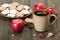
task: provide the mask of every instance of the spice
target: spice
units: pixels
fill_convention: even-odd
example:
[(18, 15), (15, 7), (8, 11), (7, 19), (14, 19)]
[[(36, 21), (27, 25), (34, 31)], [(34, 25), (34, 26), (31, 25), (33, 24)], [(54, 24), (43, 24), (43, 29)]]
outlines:
[(43, 33), (39, 33), (41, 34), (38, 34), (38, 37), (42, 39), (44, 38), (44, 34)]

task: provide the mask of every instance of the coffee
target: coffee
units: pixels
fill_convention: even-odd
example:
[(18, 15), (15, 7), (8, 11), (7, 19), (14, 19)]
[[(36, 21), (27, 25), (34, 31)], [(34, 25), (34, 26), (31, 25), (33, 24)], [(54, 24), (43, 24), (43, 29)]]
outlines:
[(34, 14), (38, 16), (46, 16), (50, 13), (46, 12), (35, 11)]

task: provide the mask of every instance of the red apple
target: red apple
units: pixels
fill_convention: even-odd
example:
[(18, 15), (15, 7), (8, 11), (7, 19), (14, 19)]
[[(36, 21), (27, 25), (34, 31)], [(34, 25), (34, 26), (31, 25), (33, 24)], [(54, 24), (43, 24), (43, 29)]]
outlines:
[(58, 13), (56, 9), (52, 7), (48, 7), (47, 10), (50, 14), (55, 14), (57, 17)]
[(13, 21), (12, 19), (11, 26), (11, 27), (13, 31), (19, 33), (17, 32), (22, 32), (22, 31), (24, 27), (24, 21), (20, 19), (14, 19)]
[(44, 3), (38, 3), (40, 2), (36, 3), (35, 2), (33, 9), (34, 7), (34, 11), (35, 10), (45, 9), (46, 7)]

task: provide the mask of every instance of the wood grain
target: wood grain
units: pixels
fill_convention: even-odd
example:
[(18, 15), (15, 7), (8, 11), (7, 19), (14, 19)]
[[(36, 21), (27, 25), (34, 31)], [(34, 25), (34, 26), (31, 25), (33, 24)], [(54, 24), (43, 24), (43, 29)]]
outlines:
[[(9, 19), (8, 18), (0, 17), (0, 40), (8, 40), (8, 35), (9, 37), (8, 33), (9, 25)], [(0, 0), (0, 5), (6, 3), (10, 3), (12, 1), (10, 0)]]
[[(44, 33), (46, 37), (48, 32), (52, 32), (56, 35), (50, 38), (44, 37), (46, 38), (41, 39), (36, 36), (33, 36), (33, 34), (39, 34), (39, 32), (36, 32), (35, 29), (24, 30), (22, 33), (14, 33), (12, 29), (10, 27), (10, 23), (13, 19), (6, 18), (2, 17), (0, 17), (0, 40), (60, 40), (60, 35), (58, 35), (60, 32), (60, 14), (59, 13), (58, 15), (57, 20), (54, 24), (49, 26), (50, 29), (48, 31), (44, 32)], [(44, 3), (47, 7), (52, 7), (57, 8), (55, 9), (59, 11), (57, 12), (60, 13), (60, 7), (59, 3), (60, 5), (60, 0), (0, 0), (0, 5), (4, 3), (18, 2), (24, 4), (31, 6), (33, 9), (33, 5), (37, 2), (40, 2)], [(28, 26), (24, 27), (27, 28), (28, 28)], [(15, 36), (12, 36), (13, 35)]]

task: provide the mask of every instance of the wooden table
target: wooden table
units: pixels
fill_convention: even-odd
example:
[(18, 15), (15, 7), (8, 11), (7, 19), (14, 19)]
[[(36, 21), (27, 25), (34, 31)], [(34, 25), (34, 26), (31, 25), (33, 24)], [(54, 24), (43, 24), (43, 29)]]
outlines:
[[(11, 30), (10, 25), (11, 19), (2, 17), (0, 17), (0, 40), (60, 40), (60, 34), (59, 36), (60, 30), (60, 17), (59, 19), (60, 15), (60, 14), (58, 14), (57, 20), (53, 25), (49, 26), (50, 28), (51, 29), (44, 33), (46, 36), (48, 32), (52, 32), (56, 35), (50, 38), (44, 37), (46, 38), (41, 39), (36, 36), (34, 38), (33, 34), (37, 34), (39, 33), (34, 30), (35, 29), (30, 29), (25, 31), (21, 33), (15, 33)], [(33, 4), (37, 2), (41, 2), (45, 3), (47, 7), (50, 6), (51, 7), (55, 7), (58, 11), (58, 13), (60, 13), (60, 0), (0, 0), (0, 5), (4, 3), (5, 3), (18, 2), (24, 4), (31, 5), (29, 6), (33, 7)], [(13, 36), (13, 34), (14, 34), (14, 35)]]

